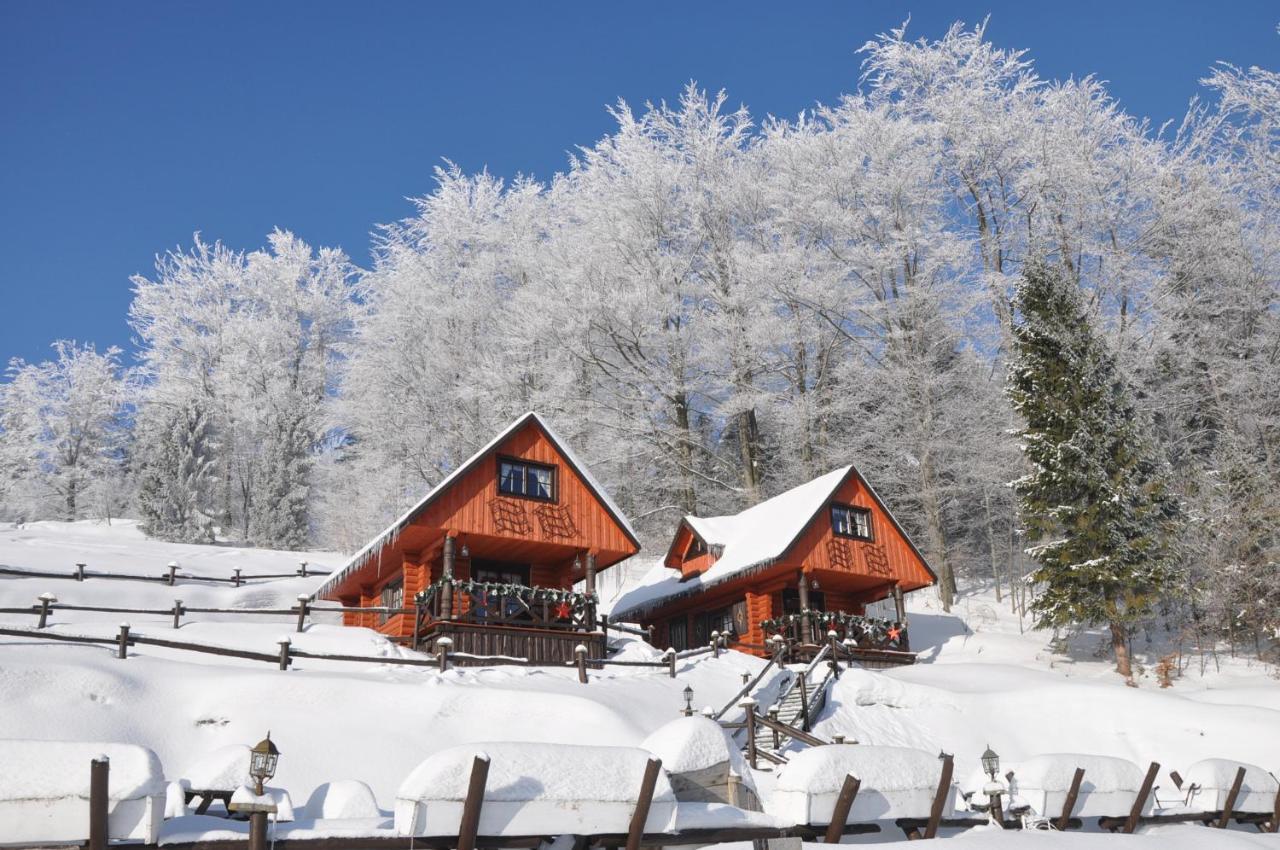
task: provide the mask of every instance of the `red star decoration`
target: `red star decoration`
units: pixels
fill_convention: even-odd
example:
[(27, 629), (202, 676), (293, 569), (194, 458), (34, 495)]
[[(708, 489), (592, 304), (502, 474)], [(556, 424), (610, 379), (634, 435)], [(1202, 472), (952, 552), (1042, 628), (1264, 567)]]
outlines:
[(567, 603), (562, 601), (556, 607), (555, 611), (557, 618), (564, 619), (568, 618), (571, 614), (571, 608)]
[(901, 631), (896, 627), (890, 627), (887, 631), (887, 635), (891, 641), (898, 641)]

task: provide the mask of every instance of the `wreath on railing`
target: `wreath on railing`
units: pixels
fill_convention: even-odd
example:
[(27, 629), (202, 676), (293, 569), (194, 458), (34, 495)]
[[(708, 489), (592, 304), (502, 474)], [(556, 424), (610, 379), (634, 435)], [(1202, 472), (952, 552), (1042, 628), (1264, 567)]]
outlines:
[(800, 612), (763, 620), (760, 625), (765, 633), (781, 633), (789, 626), (797, 625), (806, 619), (813, 626), (825, 632), (833, 629), (843, 632), (846, 639), (877, 644), (898, 642), (903, 630), (902, 625), (888, 620), (840, 612), (830, 612), (807, 609)]

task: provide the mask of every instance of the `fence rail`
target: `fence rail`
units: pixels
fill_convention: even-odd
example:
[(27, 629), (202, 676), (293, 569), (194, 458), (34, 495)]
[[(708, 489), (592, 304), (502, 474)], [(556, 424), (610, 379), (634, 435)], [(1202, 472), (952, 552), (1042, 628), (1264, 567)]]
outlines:
[(304, 564), (292, 573), (272, 573), (244, 574), (241, 568), (234, 568), (230, 577), (192, 575), (180, 572), (181, 568), (175, 565), (166, 567), (166, 572), (158, 574), (128, 574), (94, 570), (88, 571), (85, 564), (77, 563), (74, 570), (61, 572), (30, 570), (0, 565), (0, 574), (24, 578), (48, 578), (81, 582), (92, 579), (139, 581), (166, 584), (172, 586), (182, 583), (202, 582), (232, 584), (235, 588), (250, 581), (331, 575), (330, 571), (311, 569)]

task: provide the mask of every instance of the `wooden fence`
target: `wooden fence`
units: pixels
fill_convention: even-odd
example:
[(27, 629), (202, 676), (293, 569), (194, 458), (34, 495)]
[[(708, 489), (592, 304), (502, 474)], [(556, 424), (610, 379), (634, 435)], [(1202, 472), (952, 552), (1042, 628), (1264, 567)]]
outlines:
[(74, 570), (66, 573), (28, 570), (0, 565), (0, 574), (24, 578), (48, 578), (81, 582), (91, 579), (99, 579), (156, 582), (173, 586), (179, 583), (201, 582), (210, 583), (227, 583), (237, 587), (250, 581), (330, 575), (329, 571), (310, 569), (307, 562), (300, 562), (299, 568), (291, 573), (261, 574), (244, 574), (241, 568), (234, 568), (230, 577), (199, 576), (180, 573), (181, 567), (175, 563), (167, 564), (164, 573), (151, 575), (116, 573), (104, 571), (87, 571), (87, 563), (76, 563)]

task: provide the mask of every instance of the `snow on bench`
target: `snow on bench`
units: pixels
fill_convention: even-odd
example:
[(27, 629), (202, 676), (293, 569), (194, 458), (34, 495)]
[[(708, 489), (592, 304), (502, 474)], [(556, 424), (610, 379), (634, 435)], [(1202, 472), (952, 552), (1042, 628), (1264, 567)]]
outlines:
[(677, 798), (682, 802), (728, 803), (745, 809), (758, 810), (759, 806), (756, 790), (744, 757), (719, 724), (706, 716), (677, 717), (653, 732), (639, 746), (661, 759)]
[[(435, 753), (419, 765), (400, 785), (395, 805), (395, 826), (398, 834), (420, 836), (457, 836), (474, 759), (481, 754), (489, 756), (490, 764), (478, 832), (482, 836), (526, 836), (576, 834), (625, 834), (628, 830), (650, 754), (638, 748), (583, 746), (513, 742), (460, 745)], [(670, 833), (676, 825), (676, 798), (665, 771), (659, 772), (644, 833)]]
[(108, 783), (108, 838), (155, 842), (164, 811), (165, 786), (162, 767), (155, 753), (140, 746), (110, 743), (14, 740), (0, 740), (0, 825), (0, 844), (24, 845), (30, 842), (82, 842), (89, 834), (90, 761), (106, 756), (110, 763)]
[[(1125, 759), (1106, 756), (1062, 753), (1037, 755), (1008, 765), (1013, 774), (1012, 788), (1003, 776), (996, 779), (1011, 795), (1002, 801), (1006, 811), (1021, 805), (1028, 805), (1032, 812), (1042, 817), (1056, 818), (1061, 814), (1077, 768), (1083, 768), (1085, 773), (1072, 814), (1076, 817), (1100, 817), (1129, 815), (1146, 774), (1139, 766)], [(979, 769), (968, 777), (963, 786), (966, 792), (972, 791), (971, 803), (987, 804), (988, 800), (983, 788), (991, 778)], [(1143, 815), (1150, 814), (1154, 806), (1154, 797), (1149, 794), (1142, 811)]]
[(1206, 811), (1221, 811), (1224, 807), (1239, 767), (1245, 768), (1244, 780), (1232, 808), (1234, 812), (1267, 813), (1273, 812), (1280, 783), (1262, 767), (1223, 759), (1206, 759), (1191, 765), (1183, 781), (1183, 787), (1188, 793), (1186, 807)]
[[(929, 817), (941, 775), (942, 763), (936, 754), (911, 748), (844, 744), (815, 747), (799, 752), (778, 771), (775, 789), (765, 802), (766, 811), (795, 824), (820, 825), (830, 823), (837, 798), (847, 775), (851, 774), (862, 782), (847, 819), (848, 823)], [(955, 810), (956, 787), (952, 784), (944, 803), (944, 817)]]

